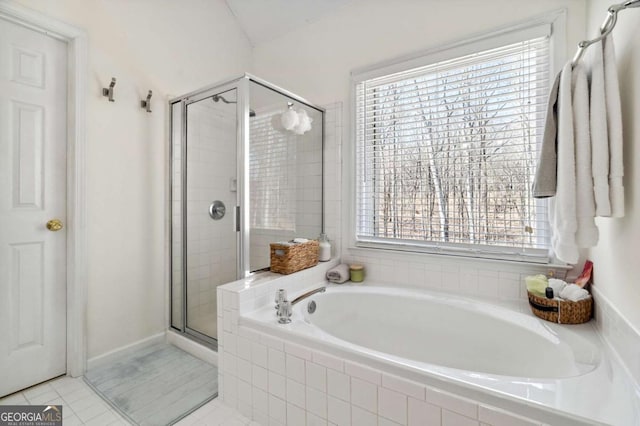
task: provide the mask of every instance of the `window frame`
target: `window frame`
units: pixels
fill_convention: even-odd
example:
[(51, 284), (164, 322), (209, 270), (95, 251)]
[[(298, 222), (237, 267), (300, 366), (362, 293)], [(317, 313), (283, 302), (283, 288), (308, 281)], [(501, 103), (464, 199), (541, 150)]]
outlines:
[(523, 23), (505, 27), (489, 32), (470, 37), (444, 46), (389, 60), (351, 71), (350, 98), (351, 137), (353, 142), (348, 152), (351, 161), (344, 162), (350, 166), (344, 175), (349, 177), (349, 189), (351, 193), (349, 205), (349, 234), (348, 248), (357, 249), (388, 250), (440, 255), (457, 256), (539, 264), (556, 264), (552, 252), (542, 249), (531, 249), (523, 250), (513, 247), (501, 247), (470, 244), (440, 245), (426, 241), (399, 240), (390, 240), (383, 238), (369, 237), (365, 239), (358, 239), (358, 183), (356, 179), (358, 163), (357, 154), (358, 135), (357, 122), (357, 86), (364, 81), (386, 76), (396, 73), (425, 66), (533, 38), (541, 35), (546, 31), (549, 36), (549, 75), (552, 80), (566, 59), (566, 10), (563, 9), (531, 19)]

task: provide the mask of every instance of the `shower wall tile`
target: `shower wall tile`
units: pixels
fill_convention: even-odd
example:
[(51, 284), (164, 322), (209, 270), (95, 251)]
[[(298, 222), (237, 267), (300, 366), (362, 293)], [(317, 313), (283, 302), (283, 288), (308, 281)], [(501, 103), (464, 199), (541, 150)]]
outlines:
[(303, 135), (296, 135), (278, 128), (272, 123), (279, 118), (282, 111), (279, 106), (275, 110), (271, 108), (257, 112), (256, 116), (250, 121), (250, 163), (251, 185), (250, 201), (252, 210), (250, 242), (251, 248), (251, 270), (261, 269), (270, 265), (270, 243), (290, 240), (297, 237), (317, 238), (320, 232), (322, 205), (321, 179), (322, 169), (322, 154), (319, 143), (322, 132), (319, 118), (315, 117), (311, 130)]
[[(316, 238), (318, 233), (318, 224), (321, 219), (322, 205), (316, 172), (319, 173), (322, 157), (312, 144), (297, 143), (296, 148), (297, 162), (299, 166), (298, 177), (295, 181), (297, 202), (295, 208), (295, 231), (273, 230), (255, 227), (251, 229), (250, 241), (252, 257), (252, 269), (270, 265), (269, 243), (289, 240), (299, 236), (310, 238)], [(324, 143), (324, 200), (325, 230), (332, 245), (332, 257), (336, 258), (340, 256), (341, 250), (340, 234), (341, 224), (341, 195), (339, 189), (342, 181), (341, 174), (342, 166), (341, 161), (342, 129), (336, 117), (342, 115), (342, 103), (326, 105)], [(253, 207), (260, 205), (261, 201), (257, 194), (251, 201)], [(319, 137), (317, 134), (307, 134), (305, 138)], [(313, 130), (318, 133), (321, 127), (317, 126)]]

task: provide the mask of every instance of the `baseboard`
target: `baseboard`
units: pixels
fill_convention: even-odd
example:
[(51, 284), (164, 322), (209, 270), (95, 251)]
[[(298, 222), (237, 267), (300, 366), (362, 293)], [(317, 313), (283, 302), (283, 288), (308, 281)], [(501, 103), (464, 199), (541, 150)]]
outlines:
[(101, 355), (91, 358), (87, 360), (87, 369), (89, 370), (113, 361), (118, 358), (129, 354), (146, 347), (162, 343), (166, 341), (166, 332), (159, 333), (113, 350)]
[(212, 349), (198, 343), (172, 330), (168, 330), (166, 334), (167, 338), (167, 342), (206, 362), (213, 365), (218, 366), (218, 353)]

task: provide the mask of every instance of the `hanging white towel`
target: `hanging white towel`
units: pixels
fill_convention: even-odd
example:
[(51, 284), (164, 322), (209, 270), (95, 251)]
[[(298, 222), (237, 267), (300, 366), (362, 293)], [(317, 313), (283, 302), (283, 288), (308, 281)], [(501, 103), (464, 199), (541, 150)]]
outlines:
[(615, 50), (612, 36), (608, 36), (602, 39), (604, 59), (604, 76), (608, 134), (610, 159), (609, 174), (609, 197), (611, 205), (611, 217), (624, 217), (623, 159), (623, 144), (622, 119), (619, 86), (615, 56)]
[(577, 246), (581, 248), (594, 247), (598, 241), (598, 230), (595, 223), (595, 207), (593, 183), (592, 168), (591, 145), (589, 126), (589, 92), (586, 72), (582, 64), (578, 64), (572, 70), (572, 92), (573, 126), (575, 146), (575, 159), (576, 181), (575, 191), (576, 197), (576, 209), (577, 229), (575, 238)]
[(609, 148), (605, 94), (603, 51), (601, 43), (591, 47), (589, 66), (591, 72), (590, 91), (590, 120), (592, 165), (593, 183), (596, 208), (596, 216), (611, 216), (611, 211), (609, 195)]
[(563, 68), (560, 81), (558, 97), (558, 136), (557, 159), (557, 188), (555, 200), (549, 204), (553, 210), (550, 214), (552, 233), (551, 245), (556, 257), (560, 260), (572, 264), (577, 264), (579, 256), (575, 238), (577, 229), (576, 206), (575, 146), (574, 141), (572, 99), (572, 70), (571, 63), (567, 63)]
[(560, 77), (560, 73), (558, 73), (552, 86), (549, 96), (542, 144), (538, 161), (533, 187), (533, 198), (543, 198), (552, 197), (556, 195), (557, 161), (557, 155), (556, 151), (557, 141), (557, 100)]

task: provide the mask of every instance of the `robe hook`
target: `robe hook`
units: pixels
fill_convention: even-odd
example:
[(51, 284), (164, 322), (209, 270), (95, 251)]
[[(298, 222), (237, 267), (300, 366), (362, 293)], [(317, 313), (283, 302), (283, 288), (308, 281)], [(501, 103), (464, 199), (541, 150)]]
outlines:
[(116, 78), (112, 77), (110, 84), (108, 88), (103, 88), (102, 91), (103, 96), (108, 97), (109, 102), (114, 102), (114, 97), (113, 99), (114, 91), (114, 87), (116, 83)]
[(141, 100), (141, 108), (145, 109), (148, 113), (151, 113), (152, 112), (151, 107), (151, 103), (150, 101), (152, 96), (152, 92), (153, 91), (149, 90), (147, 95), (146, 100)]

